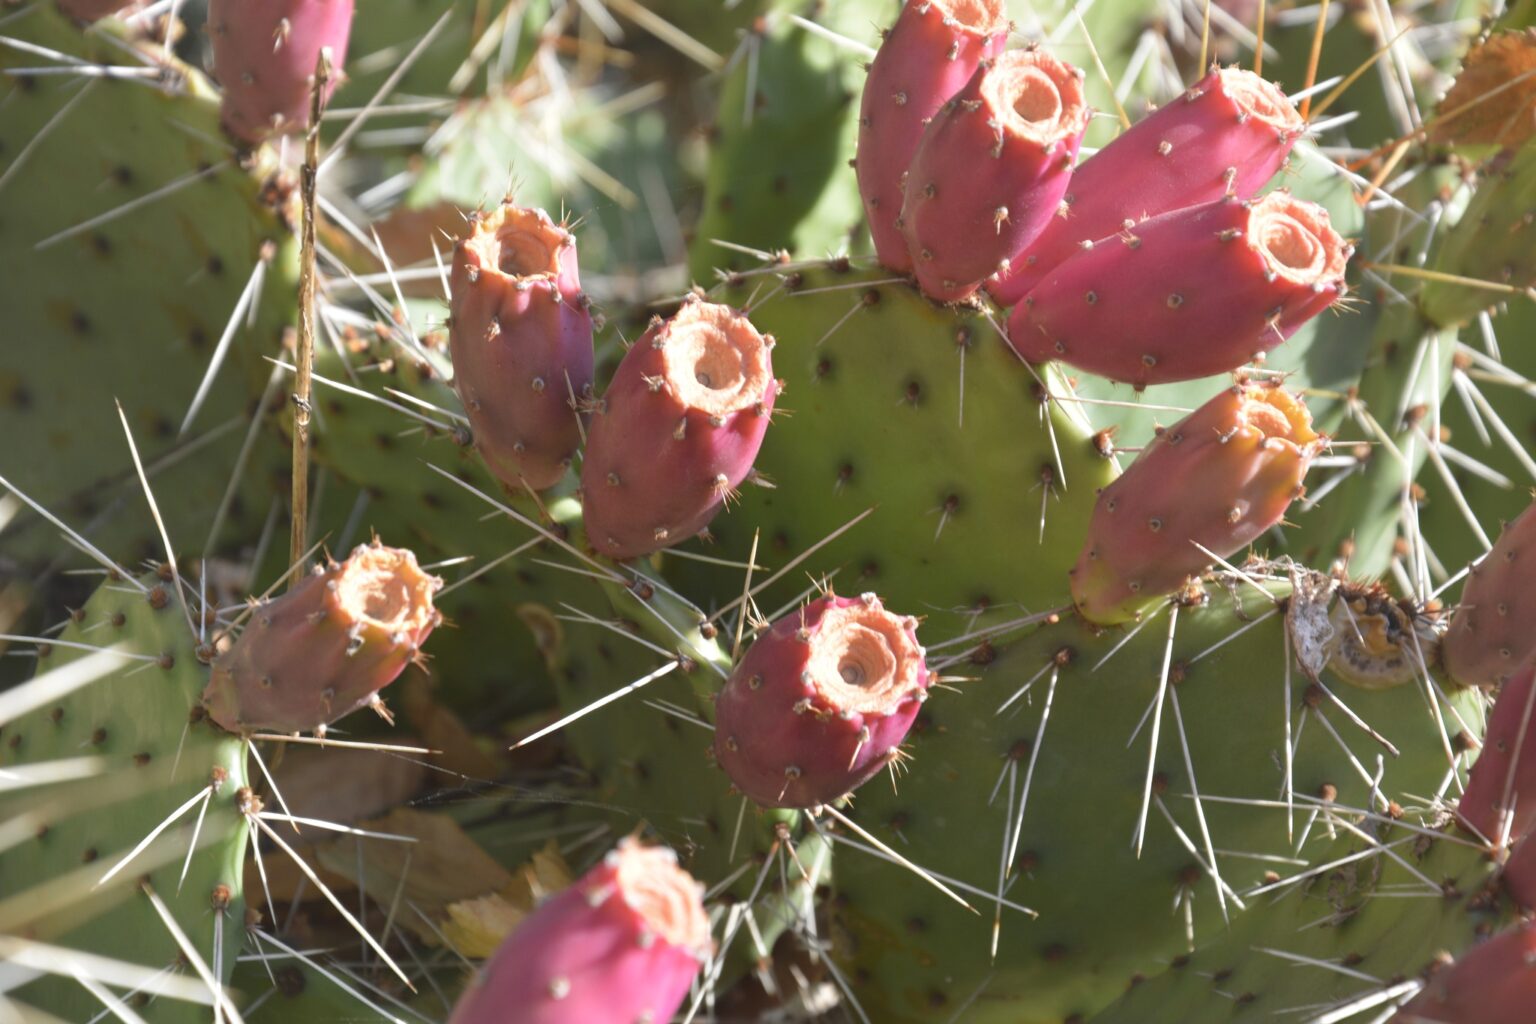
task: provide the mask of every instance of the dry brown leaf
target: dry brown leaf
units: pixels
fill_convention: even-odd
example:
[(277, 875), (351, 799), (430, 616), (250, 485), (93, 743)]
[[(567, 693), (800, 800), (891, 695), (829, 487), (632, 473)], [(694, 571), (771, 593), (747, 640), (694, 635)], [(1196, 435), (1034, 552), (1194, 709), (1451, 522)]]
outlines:
[(441, 925), (445, 938), (465, 957), (488, 958), (511, 931), (545, 899), (571, 885), (574, 879), (556, 844), (551, 842), (518, 870), (512, 882), (500, 892), (452, 904), (447, 907), (448, 919)]
[[(1436, 124), (1430, 134), (1432, 141), (1454, 145), (1497, 145), (1507, 148), (1518, 147), (1536, 131), (1536, 56), (1536, 29), (1499, 32), (1474, 47), (1466, 56), (1461, 73), (1440, 104), (1440, 111), (1453, 111), (1466, 106), (1462, 112)], [(1527, 73), (1531, 76), (1483, 101), (1479, 99)]]
[(387, 905), (401, 892), (397, 920), (424, 941), (433, 945), (440, 941), (432, 926), (447, 917), (448, 905), (506, 889), (514, 878), (450, 817), (401, 807), (382, 817), (358, 824), (361, 829), (415, 838), (416, 842), (342, 838), (316, 850), (317, 861), (328, 870), (358, 883), (360, 877), (374, 900)]

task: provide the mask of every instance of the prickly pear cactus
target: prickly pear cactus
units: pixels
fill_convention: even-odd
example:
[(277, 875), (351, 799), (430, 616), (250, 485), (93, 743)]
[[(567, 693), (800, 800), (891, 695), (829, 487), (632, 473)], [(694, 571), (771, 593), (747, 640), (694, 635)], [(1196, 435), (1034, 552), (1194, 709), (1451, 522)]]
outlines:
[(48, 949), (62, 946), (121, 964), (135, 981), (122, 987), (160, 994), (145, 1012), (155, 1022), (206, 1020), (242, 949), (247, 921), (243, 868), (253, 808), (244, 741), (218, 728), (201, 711), (207, 652), (167, 571), (164, 575), (108, 578), (71, 620), (56, 642), (38, 650), (38, 669), (31, 681), (0, 695), (4, 712), (0, 772), (6, 790), (0, 804), (10, 834), (0, 864), (8, 883), (0, 909), (0, 930), (12, 938), (9, 954), (49, 975), (18, 990), (20, 1000), (63, 1019), (84, 1020), (103, 1009), (102, 1001), (73, 977), (68, 961)]
[[(163, 507), (168, 528), (175, 538), (207, 536), (209, 511), (222, 503), (246, 429), (246, 406), (268, 375), (260, 355), (277, 355), (295, 304), (293, 250), (280, 201), (285, 191), (271, 162), (241, 167), (220, 139), (217, 96), (198, 72), (174, 61), (159, 69), (169, 87), (158, 89), (142, 76), (80, 78), (20, 71), (48, 61), (8, 45), (0, 55), (6, 73), (0, 92), (7, 113), (0, 131), (0, 197), (7, 211), (0, 233), (10, 345), (0, 379), (0, 426), (8, 435), (34, 439), (3, 468), (8, 481), (112, 550), (147, 556), (160, 546), (149, 519), (123, 509), (138, 499), (114, 399), (119, 402), (156, 486), (179, 497)], [(143, 71), (123, 26), (106, 23), (86, 37), (49, 2), (18, 11), (4, 31), (73, 60)], [(270, 499), (268, 478), (255, 472), (239, 476), (222, 538), (254, 536)], [(6, 556), (45, 564), (59, 552), (56, 530), (29, 513), (6, 524)]]

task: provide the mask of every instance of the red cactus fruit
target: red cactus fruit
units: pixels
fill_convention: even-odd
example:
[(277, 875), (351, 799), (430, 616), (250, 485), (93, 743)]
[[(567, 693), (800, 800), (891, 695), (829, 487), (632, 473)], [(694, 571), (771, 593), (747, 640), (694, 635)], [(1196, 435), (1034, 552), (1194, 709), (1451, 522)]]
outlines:
[(1230, 197), (1150, 219), (1061, 263), (1015, 307), (1010, 322), (1010, 344), (1032, 363), (1054, 359), (1135, 386), (1193, 379), (1234, 370), (1273, 348), (1345, 294), (1344, 270), (1352, 249), (1331, 227), (1326, 209), (1279, 191), (1249, 203)]
[(511, 488), (549, 489), (563, 478), (582, 441), (577, 404), (590, 397), (594, 366), (592, 319), (579, 283), (575, 239), (566, 229), (554, 223), (544, 211), (505, 203), (493, 212), (473, 217), (469, 234), (457, 244), (452, 271), (450, 348), (454, 367), (454, 383), (467, 412), (477, 449), (495, 476)]
[(760, 334), (743, 313), (691, 297), (670, 320), (656, 319), (626, 353), (592, 419), (581, 474), (584, 520), (590, 542), (598, 552), (620, 560), (648, 554), (682, 541), (704, 530), (749, 474), (764, 437), (778, 390), (771, 364), (772, 337)]
[(1536, 634), (1529, 626), (1536, 617), (1536, 585), (1532, 578), (1536, 568), (1536, 505), (1531, 505), (1511, 523), (1506, 524), (1492, 550), (1471, 571), (1443, 644), (1445, 666), (1454, 680), (1463, 685), (1492, 689), (1501, 685), (1536, 652)]
[(1536, 840), (1526, 836), (1515, 844), (1504, 867), (1502, 876), (1505, 889), (1511, 895), (1518, 905), (1528, 911), (1536, 910)]
[(1536, 923), (1522, 923), (1466, 951), (1454, 964), (1431, 975), (1424, 990), (1388, 1022), (1397, 1024), (1529, 1024), (1536, 1001)]
[(344, 562), (321, 566), (282, 596), (256, 606), (244, 631), (214, 662), (203, 700), (209, 715), (219, 726), (236, 733), (318, 730), (367, 704), (388, 717), (377, 694), (416, 659), (421, 645), (442, 618), (433, 606), (433, 595), (443, 582), (421, 570), (412, 551), (383, 546), (377, 542), (358, 546)]
[(1302, 492), (1302, 480), (1312, 459), (1327, 442), (1312, 430), (1309, 411), (1300, 399), (1275, 385), (1239, 381), (1172, 427), (1162, 429), (1122, 476), (1100, 492), (1089, 525), (1087, 541), (1071, 574), (1071, 589), (1080, 613), (1093, 623), (1114, 624), (1132, 620), (1148, 605), (1206, 569), (1212, 560), (1196, 544), (1224, 558), (1248, 544), (1280, 520), (1293, 498)]
[(930, 298), (956, 302), (974, 293), (984, 279), (1006, 267), (1057, 215), (1090, 113), (1083, 99), (1083, 72), (1037, 49), (1012, 51), (982, 64), (965, 88), (947, 102), (926, 129), (905, 180), (902, 228), (921, 288)]
[(1004, 0), (908, 0), (871, 63), (861, 103), (856, 167), (858, 183), (878, 257), (883, 264), (902, 273), (912, 271), (912, 264), (900, 226), (903, 197), (903, 180), (927, 123), (947, 100), (965, 86), (983, 59), (1002, 52), (1008, 30)]
[(738, 789), (762, 806), (806, 808), (826, 804), (854, 790), (898, 756), (897, 751), (928, 694), (929, 675), (916, 634), (916, 620), (887, 612), (873, 593), (854, 599), (826, 596), (777, 621), (753, 643), (716, 700), (715, 747), (716, 759)]
[(674, 852), (664, 847), (646, 847), (628, 837), (600, 863), (569, 888), (549, 899), (511, 933), (461, 996), (449, 1024), (628, 1024), (669, 1021), (677, 1013), (711, 948), (710, 926), (702, 901), (703, 887), (678, 865)]
[(216, 74), (223, 89), (221, 119), (226, 131), (242, 142), (255, 145), (271, 135), (301, 132), (308, 126), (315, 69), (322, 49), (330, 48), (333, 90), (345, 61), (355, 0), (210, 0), (207, 21), (211, 36)]
[(1536, 661), (1529, 660), (1503, 685), (1489, 717), (1482, 747), (1456, 810), (1462, 822), (1485, 839), (1502, 846), (1512, 839), (1521, 839), (1536, 829), (1536, 719), (1536, 684), (1532, 684)]
[(1013, 305), (1085, 244), (1107, 239), (1140, 220), (1232, 195), (1248, 199), (1283, 167), (1294, 143), (1303, 133), (1306, 125), (1281, 89), (1248, 70), (1229, 68), (1214, 70), (1183, 96), (1145, 117), (1075, 169), (1067, 197), (1066, 216), (1053, 221), (1007, 272), (988, 282), (987, 289), (1002, 305)]

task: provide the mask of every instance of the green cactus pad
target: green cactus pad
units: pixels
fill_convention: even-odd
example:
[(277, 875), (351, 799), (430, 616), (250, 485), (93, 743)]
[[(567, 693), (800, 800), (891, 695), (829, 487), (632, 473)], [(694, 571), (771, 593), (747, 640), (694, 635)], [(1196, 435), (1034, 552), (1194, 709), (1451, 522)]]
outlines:
[[(1445, 833), (1351, 819), (1374, 837), (1371, 844), (1349, 837), (1332, 844), (1312, 867), (1285, 872), (1302, 880), (1259, 899), (1276, 901), (1234, 923), (1232, 930), (1193, 955), (1174, 958), (1159, 975), (1131, 989), (1117, 1004), (1090, 1019), (1095, 1024), (1134, 1024), (1162, 1018), (1194, 1024), (1243, 1024), (1273, 1021), (1305, 1008), (1308, 1018), (1363, 1024), (1408, 1001), (1425, 974), (1445, 967), (1448, 953), (1464, 950), (1511, 916), (1494, 885), (1495, 866), (1485, 852), (1453, 830)], [(1389, 845), (1395, 857), (1380, 851)]]
[[(774, 372), (787, 384), (755, 467), (774, 483), (774, 489), (746, 486), (739, 502), (715, 520), (713, 554), (745, 562), (755, 531), (760, 531), (758, 562), (776, 569), (865, 512), (868, 517), (816, 552), (803, 568), (815, 576), (841, 569), (833, 582), (840, 592), (878, 591), (888, 608), (929, 616), (942, 630), (991, 608), (994, 619), (1069, 604), (1067, 572), (1077, 556), (1097, 489), (1112, 480), (1113, 466), (1095, 450), (1086, 422), (1073, 405), (1041, 402), (1044, 390), (983, 316), (936, 306), (884, 272), (801, 264), (743, 278), (720, 298), (747, 310), (757, 328), (775, 337)], [(799, 573), (757, 599), (765, 614), (804, 589), (805, 578)], [(708, 591), (721, 605), (740, 596), (741, 574), (718, 574)], [(693, 569), (681, 562), (668, 572), (687, 582)]]
[[(210, 511), (223, 496), (244, 431), (247, 400), (267, 377), (258, 354), (277, 353), (294, 301), (291, 235), (268, 205), (261, 173), (236, 166), (219, 133), (217, 99), (197, 72), (173, 62), (164, 66), (168, 84), (65, 76), (0, 76), (0, 177), (5, 216), (0, 223), (0, 303), (7, 311), (5, 359), (0, 360), (0, 433), (20, 439), (6, 459), (5, 474), (14, 484), (115, 551), (147, 555), (159, 548), (152, 521), (139, 512), (139, 497), (114, 399), (121, 403), (158, 492), (176, 497), (160, 503), (172, 538), (201, 544)], [(27, 42), (113, 65), (136, 64), (109, 37), (111, 22), (85, 36), (49, 2), (14, 15), (5, 32)], [(180, 428), (238, 301), (264, 255), (267, 259), (253, 324), (237, 324), (226, 360), (197, 418), (183, 435)], [(15, 558), (52, 558), (58, 551), (56, 531), (28, 514), (9, 523), (5, 547)], [(267, 506), (268, 481), (252, 472), (231, 511), (230, 533), (255, 534)], [(7, 46), (0, 54), (0, 68), (34, 67), (47, 61)]]
[[(719, 94), (701, 214), (694, 230), (689, 272), (698, 284), (713, 285), (715, 268), (742, 270), (752, 265), (749, 255), (715, 244), (718, 240), (765, 251), (785, 250), (810, 254), (849, 252), (850, 237), (863, 234), (863, 213), (855, 179), (845, 166), (854, 154), (859, 91), (864, 78), (851, 50), (790, 19), (803, 4), (783, 2), (746, 41), (747, 53), (732, 69)], [(890, 11), (889, 3), (862, 0), (825, 6), (820, 13), (822, 27), (860, 43), (876, 45), (873, 29)]]
[[(11, 832), (0, 858), (5, 883), (0, 905), (0, 930), (135, 964), (201, 985), (141, 886), (147, 881), (202, 959), (226, 982), (243, 944), (246, 924), (241, 872), (249, 827), (237, 804), (246, 779), (244, 743), (203, 718), (199, 702), (208, 671), (196, 654), (199, 644), (169, 584), (152, 575), (139, 582), (112, 579), (103, 584), (40, 663), (32, 687), (47, 688), (96, 659), (109, 662), (92, 681), (5, 724), (0, 749), (0, 778), (90, 759), (92, 775), (77, 781), (10, 791), (0, 801), (0, 818)], [(91, 993), (67, 976), (46, 978), (19, 990), (19, 998), (64, 1019), (84, 1021), (103, 1008)], [(194, 805), (111, 880), (97, 889), (101, 879), (171, 813), (216, 781), (207, 803)], [(161, 997), (139, 1011), (152, 1022), (204, 1021), (208, 1008)], [(67, 645), (120, 649), (121, 658)], [(6, 695), (26, 700), (26, 685)], [(198, 846), (186, 862), (194, 831)]]
[[(1343, 804), (1365, 806), (1369, 789), (1328, 727), (1372, 773), (1383, 755), (1385, 793), (1435, 793), (1447, 771), (1445, 747), (1418, 682), (1369, 692), (1324, 674), (1323, 683), (1402, 752), (1394, 758), (1324, 698), (1299, 719), (1310, 680), (1294, 667), (1287, 696), (1285, 618), (1253, 586), (1232, 580), (1211, 590), (1207, 605), (1179, 608), (1175, 643), (1168, 653), (1169, 611), (1130, 638), (1122, 629), (1094, 633), (1074, 617), (1045, 627), (999, 654), (986, 647), (948, 671), (977, 678), (930, 699), (910, 747), (913, 762), (894, 790), (877, 779), (858, 793), (857, 820), (919, 865), (982, 890), (965, 897), (983, 913), (970, 915), (910, 874), (857, 850), (838, 849), (839, 916), (846, 930), (841, 956), (863, 984), (856, 993), (877, 1020), (921, 1021), (980, 992), (965, 1021), (1043, 1024), (1090, 1013), (1116, 998), (1131, 981), (1185, 950), (1187, 926), (1199, 942), (1223, 929), (1214, 882), (1201, 866), (1208, 858), (1180, 734), (1184, 736), (1223, 881), (1239, 894), (1261, 879), (1271, 856), (1292, 856), (1283, 797), (1287, 713), (1301, 736), (1294, 758), (1295, 836), (1304, 833), (1307, 802), (1330, 784)], [(1038, 921), (1005, 907), (996, 961), (988, 956), (1006, 823), (1014, 816), (1032, 764), (1033, 777), (1006, 898), (1039, 911)], [(1167, 655), (1172, 688), (1162, 711), (1153, 800), (1139, 859), (1132, 845), (1148, 773), (1151, 709)], [(1456, 708), (1476, 728), (1476, 700), (1457, 697)], [(1001, 714), (997, 709), (1028, 682), (1031, 690)], [(1175, 833), (1157, 801), (1182, 831), (1193, 851)], [(1285, 585), (1265, 584), (1284, 597)]]

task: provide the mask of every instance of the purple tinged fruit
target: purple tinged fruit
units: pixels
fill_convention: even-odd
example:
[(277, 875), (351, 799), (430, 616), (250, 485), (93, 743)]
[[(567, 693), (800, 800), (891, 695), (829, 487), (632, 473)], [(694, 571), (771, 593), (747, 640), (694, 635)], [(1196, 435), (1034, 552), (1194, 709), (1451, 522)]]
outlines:
[(1021, 259), (1013, 260), (1008, 272), (988, 282), (987, 289), (1001, 305), (1014, 305), (1041, 282), (1049, 272), (1087, 245), (1105, 240), (1141, 220), (1231, 195), (1249, 199), (1282, 168), (1295, 142), (1303, 133), (1306, 125), (1282, 90), (1250, 71), (1230, 68), (1215, 70), (1178, 99), (1148, 115), (1075, 169), (1066, 200), (1066, 216), (1052, 221)]
[(972, 77), (982, 60), (1002, 52), (1008, 30), (1004, 0), (909, 0), (886, 35), (869, 69), (861, 103), (856, 167), (859, 189), (879, 260), (887, 267), (905, 273), (914, 269), (900, 225), (903, 200), (903, 180), (928, 122)]
[(563, 480), (582, 439), (578, 405), (591, 397), (594, 363), (592, 318), (579, 284), (575, 238), (541, 210), (505, 203), (493, 212), (473, 217), (469, 234), (456, 245), (452, 272), (450, 346), (456, 387), (467, 412), (476, 447), (495, 476), (510, 488), (544, 490)]
[(1083, 97), (1083, 72), (1037, 49), (1012, 51), (983, 63), (964, 89), (946, 103), (925, 131), (905, 180), (902, 228), (922, 291), (937, 301), (958, 301), (974, 293), (984, 279), (1004, 268), (1040, 234), (1058, 213), (1090, 114)]
[(1525, 922), (1468, 950), (1453, 964), (1430, 975), (1422, 992), (1390, 1019), (1389, 1024), (1529, 1024), (1536, 1001), (1536, 922)]
[(302, 132), (308, 125), (314, 76), (320, 52), (328, 47), (334, 72), (330, 87), (333, 91), (345, 61), (354, 7), (353, 0), (210, 0), (208, 15), (216, 73), (223, 90), (220, 118), (226, 130), (241, 142), (254, 145), (271, 135)]
[(1188, 578), (1204, 571), (1212, 560), (1196, 543), (1220, 557), (1231, 555), (1280, 521), (1291, 501), (1300, 494), (1307, 467), (1327, 441), (1312, 431), (1310, 413), (1300, 399), (1271, 383), (1238, 382), (1171, 427), (1162, 428), (1121, 477), (1100, 492), (1089, 525), (1088, 536), (1070, 579), (1073, 599), (1084, 619), (1106, 625), (1131, 621), (1148, 605), (1179, 589)]
[(1461, 685), (1493, 689), (1505, 683), (1512, 673), (1536, 653), (1536, 632), (1530, 628), (1536, 614), (1536, 507), (1532, 505), (1504, 528), (1491, 551), (1472, 568), (1442, 646), (1445, 667), (1453, 679)]
[(760, 334), (743, 313), (692, 296), (670, 320), (656, 319), (625, 355), (591, 420), (581, 474), (584, 520), (590, 544), (600, 553), (619, 560), (645, 555), (683, 541), (704, 530), (751, 471), (766, 432), (779, 387), (771, 366), (772, 337)]
[(1233, 370), (1271, 350), (1345, 294), (1344, 271), (1353, 249), (1331, 228), (1326, 209), (1279, 190), (1253, 202), (1227, 198), (1157, 216), (1104, 240), (1059, 265), (1015, 307), (1009, 323), (1009, 341), (1020, 355), (1033, 362), (1055, 360), (1140, 388), (1150, 384), (1189, 380)]
[(1462, 823), (1485, 839), (1501, 847), (1513, 839), (1522, 839), (1536, 830), (1536, 678), (1536, 660), (1529, 660), (1505, 682), (1489, 716), (1481, 752), (1474, 763), (1456, 811)]
[(898, 757), (898, 750), (926, 698), (930, 677), (916, 634), (917, 619), (887, 612), (873, 593), (854, 599), (826, 596), (779, 620), (754, 641), (717, 698), (714, 755), (737, 789), (762, 806), (807, 808), (829, 803), (849, 793)]
[(443, 582), (421, 570), (412, 551), (383, 546), (377, 542), (358, 546), (344, 562), (318, 567), (285, 594), (256, 606), (239, 637), (215, 659), (203, 701), (210, 717), (225, 730), (237, 733), (317, 731), (367, 704), (389, 718), (377, 694), (418, 657), (420, 646), (441, 620), (432, 598)]
[(458, 1001), (448, 1024), (634, 1024), (645, 1021), (663, 1024), (675, 1016), (711, 949), (710, 925), (702, 901), (703, 887), (679, 866), (672, 851), (626, 838), (599, 864), (569, 888), (547, 900), (505, 940)]

